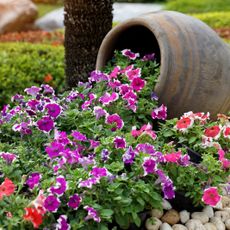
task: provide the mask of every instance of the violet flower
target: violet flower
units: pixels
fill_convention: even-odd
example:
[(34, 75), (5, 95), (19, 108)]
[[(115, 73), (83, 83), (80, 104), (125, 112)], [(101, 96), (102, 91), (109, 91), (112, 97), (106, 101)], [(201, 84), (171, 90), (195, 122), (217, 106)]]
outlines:
[(101, 221), (101, 219), (98, 214), (96, 210), (93, 208), (88, 206), (84, 206), (84, 209), (88, 211), (88, 214), (85, 218), (85, 220), (93, 219), (94, 221), (99, 222)]
[(83, 187), (90, 188), (91, 190), (92, 186), (92, 185), (97, 184), (99, 182), (99, 178), (98, 178), (92, 177), (94, 178), (90, 178), (86, 180), (82, 181), (79, 182), (78, 188), (83, 188), (81, 187), (85, 188)]
[(50, 103), (45, 106), (45, 107), (48, 111), (48, 115), (53, 118), (57, 118), (60, 114), (61, 112), (61, 108), (58, 104), (54, 103)]
[(77, 210), (82, 200), (82, 198), (77, 194), (73, 194), (75, 195), (70, 196), (69, 201), (67, 205), (75, 210)]
[(27, 88), (24, 90), (28, 95), (34, 96), (38, 96), (37, 95), (41, 90), (41, 88), (35, 86), (31, 86), (33, 87)]
[(59, 176), (56, 178), (56, 182), (55, 186), (51, 186), (49, 190), (48, 191), (58, 196), (62, 196), (64, 194), (68, 187), (68, 185), (64, 177), (65, 176)]
[(65, 215), (60, 215), (57, 221), (58, 223), (57, 222), (55, 230), (69, 230), (71, 229), (70, 224), (68, 224), (67, 220), (67, 216)]
[(53, 212), (53, 213), (57, 212), (58, 209), (61, 203), (59, 199), (55, 196), (54, 195), (50, 195), (48, 196), (47, 196), (44, 202), (44, 205), (45, 209), (49, 211), (49, 212)]
[(34, 187), (38, 186), (42, 177), (40, 173), (36, 172), (33, 172), (35, 173), (30, 174), (29, 178), (26, 180), (26, 184), (28, 185), (31, 190), (35, 188)]
[(126, 142), (125, 138), (124, 138), (117, 136), (115, 137), (113, 143), (114, 141), (114, 145), (116, 149), (124, 149), (126, 146)]
[(108, 170), (104, 167), (100, 168), (98, 167), (94, 167), (91, 171), (90, 173), (93, 177), (101, 179), (99, 178), (104, 177), (105, 177), (109, 175), (109, 174)]
[(136, 154), (137, 153), (133, 150), (132, 146), (129, 146), (126, 152), (125, 153), (124, 155), (123, 153), (122, 159), (125, 164), (132, 164), (135, 158)]
[(39, 120), (37, 122), (38, 129), (46, 133), (50, 132), (54, 127), (54, 123), (52, 119), (50, 118), (51, 117), (45, 116), (43, 117)]
[(158, 119), (165, 120), (167, 117), (167, 108), (166, 106), (162, 104), (159, 108), (154, 109), (151, 114), (152, 118), (154, 119)]
[(48, 146), (45, 148), (46, 153), (48, 154), (51, 159), (56, 157), (60, 156), (60, 152), (64, 151), (64, 145), (60, 143), (59, 143), (56, 141), (53, 142)]
[(77, 131), (72, 131), (71, 136), (73, 136), (75, 140), (80, 141), (87, 141), (87, 137), (81, 133)]
[(0, 158), (4, 159), (7, 165), (10, 165), (16, 160), (17, 156), (15, 154), (6, 152), (0, 152)]
[(150, 174), (152, 174), (156, 172), (157, 166), (155, 159), (154, 159), (150, 157), (145, 157), (142, 166), (144, 170), (144, 176)]
[(116, 114), (109, 115), (106, 117), (106, 121), (104, 122), (107, 124), (114, 124), (115, 126), (116, 127), (112, 127), (111, 130), (112, 131), (116, 131), (118, 129), (122, 129), (124, 125), (124, 123), (120, 116), (119, 115), (115, 113)]
[(141, 55), (138, 54), (140, 53), (134, 53), (129, 49), (125, 49), (121, 51), (122, 55), (130, 59), (130, 60), (134, 60)]

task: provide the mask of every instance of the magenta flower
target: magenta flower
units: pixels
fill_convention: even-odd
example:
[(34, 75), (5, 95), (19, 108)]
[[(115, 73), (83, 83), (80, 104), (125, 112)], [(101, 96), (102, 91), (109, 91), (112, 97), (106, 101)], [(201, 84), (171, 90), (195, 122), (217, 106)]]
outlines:
[(27, 88), (24, 90), (28, 95), (34, 96), (38, 96), (37, 95), (41, 90), (41, 88), (35, 86), (31, 86), (33, 87)]
[(55, 212), (53, 213), (57, 212), (58, 209), (61, 203), (59, 199), (55, 196), (54, 195), (50, 195), (48, 196), (47, 196), (44, 202), (44, 205), (45, 209), (49, 211), (50, 212)]
[(178, 161), (179, 165), (186, 167), (186, 166), (190, 165), (190, 158), (188, 154), (184, 154), (186, 155), (182, 155)]
[(40, 105), (40, 102), (38, 100), (34, 99), (30, 100), (27, 102), (27, 104), (32, 110), (36, 111), (38, 106)]
[(75, 140), (80, 141), (87, 141), (87, 137), (81, 133), (77, 131), (72, 131), (71, 137), (72, 136), (73, 136)]
[(167, 107), (162, 104), (159, 108), (154, 109), (151, 114), (152, 118), (154, 119), (158, 119), (165, 120), (167, 117)]
[(153, 154), (156, 152), (155, 147), (148, 143), (143, 143), (145, 144), (139, 144), (136, 146), (136, 150), (139, 152), (141, 152), (152, 155)]
[(103, 96), (99, 98), (99, 102), (100, 102), (104, 105), (108, 105), (113, 102), (117, 100), (119, 98), (118, 93), (114, 92), (111, 93), (113, 94), (109, 94), (107, 91)]
[(123, 84), (119, 86), (119, 93), (122, 95), (124, 95), (128, 92), (132, 90), (132, 88), (127, 84)]
[(140, 53), (134, 53), (129, 49), (125, 49), (121, 51), (122, 55), (130, 59), (130, 60), (134, 60), (141, 55), (138, 54)]
[(100, 145), (100, 142), (98, 141), (93, 140), (89, 140), (90, 142), (90, 149), (94, 149)]
[(85, 218), (85, 220), (93, 219), (94, 221), (99, 222), (101, 221), (101, 219), (98, 214), (96, 210), (93, 208), (88, 206), (84, 206), (84, 209), (88, 211), (88, 214)]
[(89, 78), (89, 82), (95, 82), (108, 81), (109, 78), (108, 77), (106, 74), (98, 70), (94, 70), (96, 71), (92, 71)]
[(88, 107), (92, 104), (93, 100), (97, 98), (97, 96), (95, 94), (91, 93), (89, 95), (89, 100), (86, 100), (81, 106), (82, 110), (84, 110), (88, 109)]
[(53, 118), (57, 118), (60, 114), (61, 112), (61, 108), (58, 104), (54, 103), (50, 103), (45, 106), (45, 107), (48, 111), (48, 115)]
[(77, 210), (82, 200), (80, 196), (77, 194), (73, 194), (75, 195), (70, 196), (68, 204), (68, 206), (74, 209), (75, 210)]
[(86, 187), (91, 189), (92, 187), (92, 185), (97, 184), (99, 182), (99, 178), (89, 178), (89, 179), (82, 181), (81, 180), (78, 186), (79, 188)]
[(132, 90), (130, 90), (122, 96), (123, 99), (127, 100), (134, 99), (132, 100), (137, 100), (137, 96), (135, 92)]
[(44, 132), (48, 132), (47, 133), (51, 131), (54, 127), (54, 123), (52, 119), (50, 117), (46, 116), (43, 117), (39, 120), (37, 122), (38, 129)]
[(116, 114), (108, 115), (106, 118), (106, 124), (112, 124), (116, 126), (114, 127), (113, 128), (112, 126), (111, 131), (116, 131), (118, 129), (122, 129), (124, 125), (124, 122), (123, 121), (118, 114), (114, 113)]
[(50, 85), (46, 84), (42, 84), (41, 87), (43, 90), (43, 94), (52, 94), (53, 95), (54, 94), (54, 90)]
[(116, 149), (124, 149), (126, 146), (126, 142), (125, 138), (124, 138), (117, 136), (115, 137), (113, 143), (114, 141), (114, 145)]
[(175, 198), (175, 191), (174, 191), (175, 189), (173, 185), (173, 182), (169, 179), (164, 183), (162, 183), (162, 190), (164, 194), (164, 198), (167, 199), (171, 199)]
[(64, 194), (68, 187), (68, 185), (64, 177), (65, 176), (59, 176), (56, 178), (56, 182), (55, 186), (51, 186), (49, 190), (48, 191), (58, 196), (62, 196)]
[(65, 159), (65, 160), (68, 164), (72, 164), (71, 165), (79, 162), (79, 158), (81, 157), (77, 150), (73, 150), (68, 149), (64, 150), (61, 154)]
[(33, 172), (35, 173), (30, 174), (29, 178), (26, 180), (26, 184), (28, 185), (31, 190), (35, 188), (34, 187), (38, 186), (42, 177), (40, 173), (36, 172)]
[(119, 88), (119, 87), (121, 84), (122, 83), (118, 80), (114, 80), (109, 82), (108, 81), (108, 86), (113, 89)]
[(117, 78), (117, 76), (120, 72), (121, 68), (118, 66), (114, 67), (114, 68), (110, 74), (109, 73), (109, 78), (112, 79), (113, 78)]
[(6, 152), (0, 152), (0, 158), (4, 159), (6, 162), (6, 164), (10, 165), (11, 164), (16, 160), (17, 156), (15, 154)]
[(90, 174), (96, 178), (100, 178), (99, 179), (102, 177), (105, 177), (109, 175), (109, 173), (107, 169), (103, 167), (103, 168), (94, 167), (91, 171)]
[(67, 216), (65, 215), (60, 215), (60, 216), (57, 221), (58, 223), (56, 224), (56, 228), (54, 229), (59, 230), (69, 230), (71, 229), (70, 224), (68, 224), (67, 220)]
[(155, 173), (157, 168), (157, 165), (155, 159), (154, 159), (150, 157), (145, 157), (142, 166), (144, 170), (144, 176), (150, 174)]
[(93, 113), (96, 117), (97, 120), (101, 118), (102, 117), (107, 115), (107, 112), (105, 110), (98, 106), (95, 106), (94, 109)]
[(127, 100), (128, 106), (127, 104), (128, 109), (132, 110), (134, 113), (136, 112), (137, 108), (137, 101), (133, 99), (129, 99)]
[(71, 142), (68, 137), (66, 133), (67, 132), (62, 131), (58, 131), (56, 128), (54, 131), (54, 139), (55, 139), (57, 143), (62, 144), (65, 146), (68, 144), (71, 144)]
[(135, 78), (140, 78), (141, 76), (141, 69), (139, 68), (135, 69), (131, 69), (125, 72), (126, 75), (129, 80), (130, 81), (131, 81)]
[(64, 151), (64, 145), (60, 143), (59, 143), (56, 141), (55, 141), (51, 143), (51, 145), (45, 148), (46, 153), (48, 154), (51, 159), (56, 157), (60, 156), (60, 152)]
[(212, 187), (205, 189), (202, 197), (202, 201), (207, 205), (214, 206), (216, 206), (219, 201), (221, 200), (221, 196), (220, 196), (216, 187)]
[(131, 83), (131, 86), (135, 91), (140, 92), (144, 87), (146, 83), (147, 82), (139, 77), (135, 77), (135, 79), (134, 77)]
[(29, 128), (30, 124), (30, 122), (20, 122), (22, 123), (13, 125), (12, 129), (14, 130), (12, 131), (19, 132), (24, 135), (30, 135), (32, 134), (32, 130)]
[(90, 158), (91, 157), (81, 157), (83, 158), (79, 158), (79, 162), (84, 169), (87, 169), (88, 166), (93, 165), (95, 164), (95, 160)]
[(151, 61), (155, 59), (155, 53), (150, 53), (152, 54), (147, 54), (144, 56), (143, 57), (141, 60), (144, 61)]
[(17, 102), (21, 103), (23, 101), (24, 97), (23, 95), (17, 94), (11, 97), (11, 99), (12, 102)]
[(125, 153), (124, 155), (123, 153), (122, 159), (125, 164), (132, 164), (135, 158), (135, 156), (138, 154), (133, 150), (132, 146), (129, 146), (126, 152)]

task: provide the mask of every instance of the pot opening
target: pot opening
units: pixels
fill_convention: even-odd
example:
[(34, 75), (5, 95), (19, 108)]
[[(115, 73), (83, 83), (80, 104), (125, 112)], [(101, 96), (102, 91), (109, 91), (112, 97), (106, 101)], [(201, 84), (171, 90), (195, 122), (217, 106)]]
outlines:
[(160, 50), (158, 42), (152, 31), (142, 25), (135, 25), (122, 30), (114, 37), (111, 53), (110, 55), (113, 55), (114, 50), (132, 49), (131, 50), (131, 51), (140, 53), (141, 57), (144, 55), (148, 54), (155, 53), (156, 60), (159, 64), (161, 59), (160, 54)]

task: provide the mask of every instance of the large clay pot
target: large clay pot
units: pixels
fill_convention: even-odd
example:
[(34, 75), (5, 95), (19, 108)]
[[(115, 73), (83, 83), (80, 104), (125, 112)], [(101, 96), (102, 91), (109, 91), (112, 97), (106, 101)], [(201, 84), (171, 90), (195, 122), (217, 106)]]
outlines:
[(160, 11), (143, 15), (123, 22), (111, 30), (104, 39), (102, 43), (98, 54), (96, 68), (101, 69), (113, 55), (114, 50), (120, 50), (128, 48), (143, 55), (144, 54), (155, 52), (160, 64), (160, 72), (159, 81), (156, 86), (155, 90), (159, 97), (160, 102), (166, 104), (168, 108), (169, 117), (179, 116), (185, 112), (189, 111), (200, 112), (200, 111), (209, 112), (214, 116), (218, 113), (225, 113), (230, 111), (230, 47), (218, 37), (216, 33), (204, 23), (192, 17), (177, 12), (169, 11)]

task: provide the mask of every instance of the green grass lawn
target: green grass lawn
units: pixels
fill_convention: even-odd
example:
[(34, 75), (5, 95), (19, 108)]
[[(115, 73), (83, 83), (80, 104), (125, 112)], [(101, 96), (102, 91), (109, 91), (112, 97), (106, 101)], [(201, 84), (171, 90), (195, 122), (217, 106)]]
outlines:
[(60, 4), (46, 4), (38, 3), (40, 4), (36, 4), (38, 8), (38, 16), (39, 18), (52, 11), (62, 7), (64, 5)]

